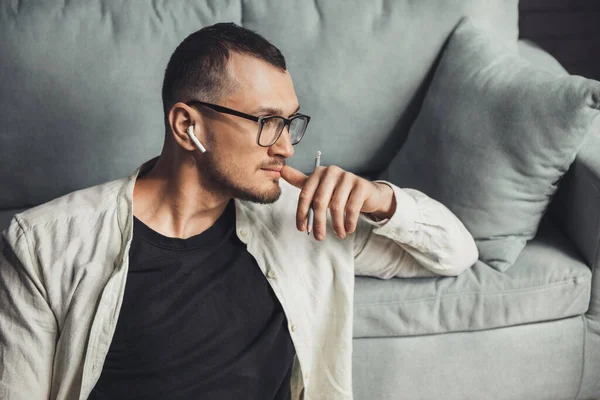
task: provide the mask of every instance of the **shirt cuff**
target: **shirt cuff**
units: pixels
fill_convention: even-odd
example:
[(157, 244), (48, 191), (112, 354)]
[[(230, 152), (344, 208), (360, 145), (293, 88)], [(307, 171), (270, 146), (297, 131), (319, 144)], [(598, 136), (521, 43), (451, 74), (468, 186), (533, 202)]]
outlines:
[(396, 208), (394, 214), (389, 219), (380, 219), (372, 215), (361, 213), (360, 216), (364, 221), (375, 227), (374, 232), (380, 234), (394, 230), (396, 233), (396, 237), (406, 234), (412, 234), (415, 230), (415, 222), (418, 218), (419, 209), (416, 200), (401, 188), (385, 180), (377, 180), (373, 183), (377, 182), (386, 184), (392, 188), (396, 202)]

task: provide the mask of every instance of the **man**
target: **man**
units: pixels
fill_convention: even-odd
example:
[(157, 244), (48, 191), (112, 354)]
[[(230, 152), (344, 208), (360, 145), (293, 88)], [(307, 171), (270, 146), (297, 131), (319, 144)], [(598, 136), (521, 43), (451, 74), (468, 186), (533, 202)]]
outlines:
[[(402, 189), (386, 181), (369, 182), (336, 166), (319, 166), (309, 177), (285, 164), (305, 132), (310, 118), (298, 112), (300, 107), (282, 53), (258, 34), (232, 24), (215, 24), (190, 35), (177, 47), (167, 66), (163, 86), (166, 135), (161, 155), (144, 163), (131, 176), (78, 191), (15, 215), (3, 236), (0, 264), (0, 398), (33, 399), (352, 399), (352, 308), (355, 273), (379, 278), (456, 275), (470, 267), (479, 256), (473, 238), (460, 221), (444, 206), (416, 190)], [(309, 205), (314, 206), (314, 238), (306, 234)]]

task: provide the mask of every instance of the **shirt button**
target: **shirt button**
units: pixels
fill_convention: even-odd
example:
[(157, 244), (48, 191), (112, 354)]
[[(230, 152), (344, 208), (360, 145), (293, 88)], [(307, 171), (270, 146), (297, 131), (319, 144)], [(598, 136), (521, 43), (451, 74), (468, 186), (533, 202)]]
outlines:
[(269, 270), (267, 274), (268, 277), (272, 279), (275, 279), (276, 278), (276, 274), (275, 271), (271, 270)]
[(248, 235), (248, 231), (245, 229), (241, 229), (240, 231), (240, 235), (243, 237), (247, 237)]
[(296, 329), (296, 325), (294, 324), (292, 324), (290, 328), (290, 329), (293, 333)]
[(306, 372), (304, 376), (304, 381), (306, 382), (308, 380), (309, 376), (308, 372), (307, 374)]

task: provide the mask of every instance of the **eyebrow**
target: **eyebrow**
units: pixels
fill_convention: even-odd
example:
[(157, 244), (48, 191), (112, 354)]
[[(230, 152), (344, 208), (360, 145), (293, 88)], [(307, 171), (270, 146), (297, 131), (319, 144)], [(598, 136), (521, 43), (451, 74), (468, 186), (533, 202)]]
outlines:
[[(252, 113), (253, 114), (266, 113), (276, 115), (282, 115), (284, 111), (280, 108), (265, 106), (261, 106)], [(293, 115), (297, 113), (300, 109), (300, 105), (299, 104), (295, 111), (291, 114), (289, 115)]]

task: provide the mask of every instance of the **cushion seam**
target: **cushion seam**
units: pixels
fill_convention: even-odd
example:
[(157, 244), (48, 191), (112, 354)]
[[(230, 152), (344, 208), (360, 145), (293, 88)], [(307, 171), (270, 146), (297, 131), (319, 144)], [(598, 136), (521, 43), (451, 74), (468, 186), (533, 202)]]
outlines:
[(394, 304), (399, 304), (421, 302), (430, 302), (444, 299), (469, 295), (493, 296), (502, 295), (509, 293), (513, 293), (534, 291), (537, 292), (552, 289), (558, 286), (563, 286), (572, 283), (578, 284), (583, 279), (587, 279), (584, 277), (574, 277), (568, 280), (556, 282), (546, 285), (535, 286), (527, 288), (517, 289), (495, 292), (464, 292), (420, 299), (399, 300), (373, 303), (367, 303), (355, 304), (355, 307), (365, 307), (382, 306)]

